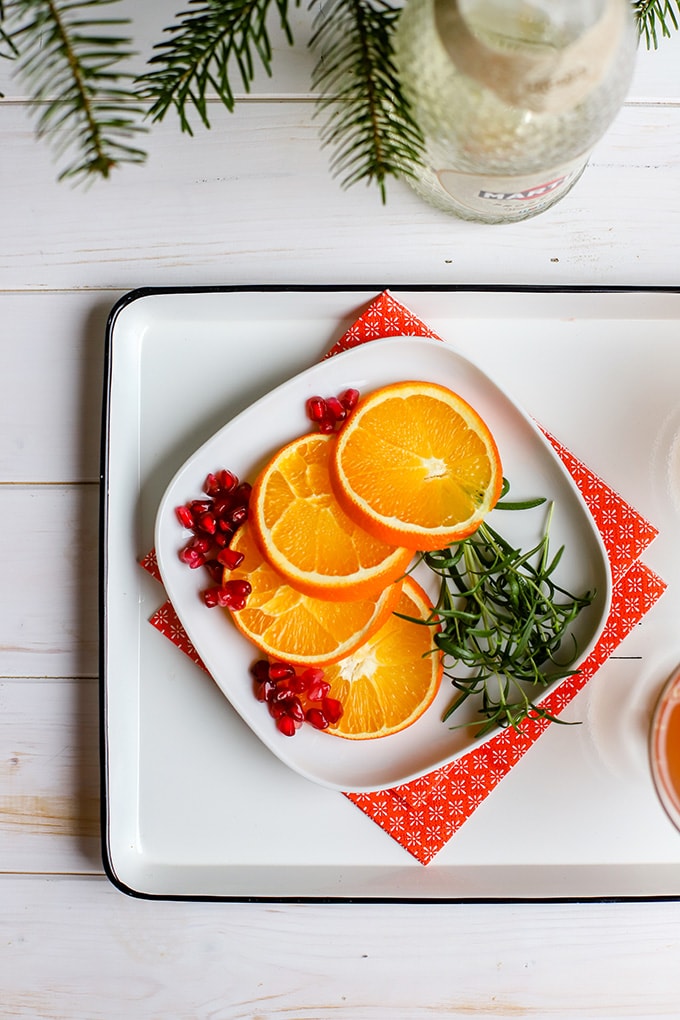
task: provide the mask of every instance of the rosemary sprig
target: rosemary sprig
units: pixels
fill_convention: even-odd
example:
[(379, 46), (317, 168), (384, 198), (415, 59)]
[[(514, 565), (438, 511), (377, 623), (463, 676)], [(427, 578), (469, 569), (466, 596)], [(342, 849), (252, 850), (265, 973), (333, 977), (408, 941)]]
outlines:
[[(518, 730), (529, 716), (558, 720), (534, 701), (535, 693), (576, 672), (569, 668), (579, 650), (572, 635), (570, 649), (563, 648), (569, 629), (581, 610), (593, 601), (594, 591), (575, 596), (557, 583), (554, 576), (564, 551), (563, 545), (553, 557), (548, 544), (553, 506), (549, 505), (546, 525), (540, 541), (527, 552), (513, 546), (485, 521), (473, 535), (443, 550), (424, 554), (423, 561), (441, 579), (438, 599), (428, 623), (442, 625), (434, 636), (434, 646), (444, 654), (445, 671), (458, 693), (442, 717), (447, 721), (469, 697), (479, 696), (477, 735), (482, 736), (497, 727), (511, 727)], [(517, 510), (530, 509), (546, 503), (543, 499), (518, 502), (498, 502), (497, 509)], [(460, 666), (468, 670), (467, 675), (459, 675)]]

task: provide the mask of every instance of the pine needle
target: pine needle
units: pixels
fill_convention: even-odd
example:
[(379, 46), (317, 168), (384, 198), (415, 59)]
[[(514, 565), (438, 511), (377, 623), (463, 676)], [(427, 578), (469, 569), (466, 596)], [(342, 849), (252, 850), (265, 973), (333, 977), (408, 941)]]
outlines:
[(339, 176), (343, 186), (348, 187), (360, 181), (376, 182), (385, 202), (385, 183), (388, 176), (401, 176), (411, 173), (413, 164), (419, 164), (424, 140), (402, 92), (393, 60), (392, 33), (399, 11), (384, 0), (331, 0), (318, 14), (311, 46), (319, 55), (312, 82), (313, 87), (322, 91), (316, 110), (327, 118), (321, 132), (322, 143), (335, 149), (330, 163), (333, 173)]
[(189, 0), (189, 9), (177, 15), (176, 23), (166, 30), (170, 38), (154, 46), (155, 54), (149, 62), (151, 70), (139, 79), (140, 96), (153, 102), (149, 116), (155, 121), (161, 121), (172, 106), (178, 112), (182, 131), (193, 135), (188, 113), (193, 106), (205, 128), (209, 128), (208, 97), (214, 93), (229, 111), (234, 111), (235, 101), (231, 71), (237, 70), (243, 89), (249, 93), (258, 64), (271, 75), (272, 48), (267, 25), (269, 10), (276, 7), (283, 32), (292, 46), (293, 38), (288, 19), (288, 0)]
[(59, 177), (80, 180), (98, 175), (108, 177), (112, 168), (122, 163), (142, 163), (146, 153), (130, 144), (130, 139), (143, 130), (140, 122), (142, 111), (131, 99), (133, 76), (120, 68), (132, 55), (128, 38), (118, 34), (126, 19), (97, 17), (99, 8), (119, 0), (4, 0), (5, 35), (15, 53), (17, 77), (30, 89), (32, 107), (37, 116), (37, 136), (49, 139), (58, 158), (67, 162)]
[(633, 7), (636, 16), (641, 37), (645, 39), (647, 49), (658, 48), (659, 31), (663, 37), (671, 38), (671, 28), (677, 32), (679, 26), (680, 10), (680, 0), (633, 0)]

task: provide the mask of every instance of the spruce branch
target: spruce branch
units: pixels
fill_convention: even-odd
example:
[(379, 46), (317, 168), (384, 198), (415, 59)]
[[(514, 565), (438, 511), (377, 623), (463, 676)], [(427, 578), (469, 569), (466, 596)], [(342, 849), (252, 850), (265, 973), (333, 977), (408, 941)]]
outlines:
[(266, 20), (271, 8), (277, 8), (280, 24), (290, 45), (294, 44), (288, 17), (288, 0), (189, 0), (190, 9), (177, 15), (177, 23), (165, 30), (171, 37), (153, 47), (156, 53), (149, 62), (152, 70), (139, 79), (140, 96), (153, 102), (149, 114), (154, 121), (161, 121), (171, 106), (178, 112), (182, 130), (193, 135), (187, 109), (193, 105), (205, 127), (210, 127), (207, 109), (208, 94), (213, 91), (230, 112), (234, 110), (235, 100), (230, 74), (232, 63), (237, 67), (244, 90), (248, 92), (254, 78), (256, 61), (271, 75), (272, 48)]
[[(18, 52), (13, 42), (11, 37), (8, 33), (5, 28), (6, 9), (3, 0), (0, 0), (0, 58), (13, 59), (18, 56)], [(0, 98), (3, 98), (3, 93), (0, 93)]]
[(128, 38), (116, 34), (126, 19), (96, 17), (95, 9), (119, 0), (4, 0), (4, 32), (16, 57), (16, 74), (30, 91), (31, 104), (37, 115), (37, 134), (39, 138), (49, 138), (58, 157), (67, 157), (67, 164), (58, 178), (84, 179), (98, 175), (108, 177), (112, 168), (122, 163), (142, 163), (146, 154), (128, 141), (143, 129), (140, 122), (141, 108), (130, 102), (133, 76), (119, 68), (131, 55)]
[(632, 0), (640, 34), (645, 40), (647, 48), (658, 49), (658, 40), (659, 30), (663, 37), (670, 38), (671, 34), (671, 26), (676, 32), (679, 28), (680, 6), (680, 0)]
[(348, 187), (361, 180), (377, 183), (384, 203), (386, 178), (412, 174), (412, 165), (421, 162), (423, 138), (401, 89), (393, 58), (392, 35), (399, 12), (385, 0), (333, 0), (318, 13), (315, 31), (309, 45), (319, 54), (311, 84), (322, 92), (316, 110), (326, 118), (321, 131), (322, 144), (335, 149), (331, 159), (331, 170), (340, 178), (342, 186)]

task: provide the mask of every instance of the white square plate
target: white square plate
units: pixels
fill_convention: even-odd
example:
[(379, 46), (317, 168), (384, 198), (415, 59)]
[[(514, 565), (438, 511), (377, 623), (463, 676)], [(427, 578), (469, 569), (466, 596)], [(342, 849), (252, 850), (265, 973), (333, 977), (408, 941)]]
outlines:
[[(313, 394), (335, 395), (352, 386), (365, 395), (388, 383), (409, 379), (442, 383), (468, 401), (487, 423), (498, 444), (505, 477), (511, 481), (511, 498), (545, 497), (554, 506), (550, 530), (552, 554), (562, 546), (566, 549), (554, 581), (573, 593), (596, 592), (594, 602), (582, 611), (570, 633), (576, 640), (580, 658), (591, 652), (608, 616), (611, 583), (608, 560), (598, 532), (581, 495), (550, 444), (522, 410), (474, 364), (442, 341), (416, 337), (378, 339), (323, 361), (269, 392), (226, 424), (181, 466), (163, 497), (156, 522), (155, 547), (165, 589), (192, 642), (214, 679), (242, 718), (277, 757), (306, 778), (339, 791), (364, 792), (394, 787), (446, 764), (484, 741), (460, 723), (474, 718), (474, 698), (448, 724), (441, 717), (456, 693), (445, 679), (433, 705), (409, 729), (375, 741), (344, 740), (304, 726), (291, 738), (280, 734), (264, 706), (254, 698), (248, 667), (259, 655), (234, 627), (226, 611), (206, 609), (200, 594), (209, 585), (203, 570), (189, 570), (178, 558), (188, 536), (176, 518), (175, 508), (200, 495), (206, 475), (226, 467), (243, 480), (254, 482), (260, 468), (282, 445), (311, 430), (304, 406)], [(489, 517), (490, 524), (525, 552), (537, 545), (546, 526), (546, 509), (512, 513), (496, 509)]]

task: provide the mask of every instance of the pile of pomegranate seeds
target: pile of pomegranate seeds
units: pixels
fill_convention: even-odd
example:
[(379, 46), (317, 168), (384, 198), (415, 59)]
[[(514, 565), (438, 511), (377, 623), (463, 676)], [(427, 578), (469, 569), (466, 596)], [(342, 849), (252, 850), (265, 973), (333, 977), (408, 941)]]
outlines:
[(255, 682), (256, 699), (266, 703), (279, 731), (286, 736), (293, 736), (305, 722), (322, 731), (338, 722), (343, 713), (342, 704), (336, 699), (329, 697), (330, 685), (324, 678), (323, 670), (317, 667), (307, 667), (300, 672), (290, 663), (278, 661), (271, 662), (261, 659), (252, 664), (251, 672)]
[(249, 582), (245, 580), (231, 580), (223, 583), (224, 568), (233, 569), (239, 565), (243, 558), (242, 554), (229, 548), (229, 541), (237, 529), (247, 518), (251, 487), (249, 483), (240, 481), (234, 473), (225, 468), (206, 477), (203, 489), (205, 495), (176, 508), (177, 518), (184, 528), (192, 532), (193, 536), (179, 554), (179, 559), (193, 570), (205, 566), (216, 585), (203, 593), (204, 602), (209, 607), (220, 607), (235, 610), (242, 609), (251, 590)]
[(306, 408), (309, 419), (317, 425), (318, 431), (324, 434), (328, 434), (339, 431), (356, 406), (360, 395), (357, 389), (350, 388), (346, 390), (338, 397), (332, 397), (324, 398), (320, 396), (314, 396), (309, 398), (306, 403)]

